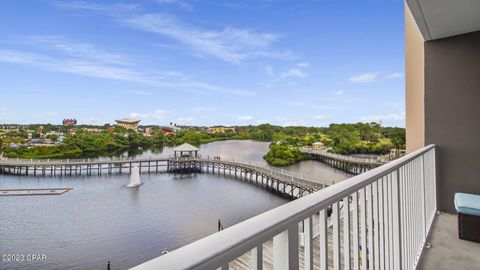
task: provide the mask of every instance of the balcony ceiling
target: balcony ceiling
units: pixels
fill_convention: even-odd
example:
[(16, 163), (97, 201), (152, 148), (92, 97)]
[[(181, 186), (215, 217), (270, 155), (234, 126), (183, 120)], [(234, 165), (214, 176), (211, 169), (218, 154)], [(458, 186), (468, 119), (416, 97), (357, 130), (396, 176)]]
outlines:
[(461, 34), (480, 30), (480, 0), (407, 0), (408, 5), (425, 40), (433, 40)]

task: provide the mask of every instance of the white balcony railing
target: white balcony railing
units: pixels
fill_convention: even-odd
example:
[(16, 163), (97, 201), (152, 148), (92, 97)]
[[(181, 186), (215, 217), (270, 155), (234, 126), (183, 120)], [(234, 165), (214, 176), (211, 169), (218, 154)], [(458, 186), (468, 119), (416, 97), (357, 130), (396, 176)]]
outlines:
[[(434, 219), (436, 210), (435, 146), (431, 145), (394, 161), (291, 202), (254, 217), (135, 267), (132, 269), (228, 269), (230, 264), (245, 253), (250, 253), (250, 269), (264, 269), (264, 244), (273, 238), (272, 251), (273, 269), (299, 269), (301, 260), (303, 269), (317, 269), (415, 269), (425, 244), (426, 239)], [(304, 239), (299, 242), (299, 233)], [(298, 242), (304, 243), (302, 248)]]

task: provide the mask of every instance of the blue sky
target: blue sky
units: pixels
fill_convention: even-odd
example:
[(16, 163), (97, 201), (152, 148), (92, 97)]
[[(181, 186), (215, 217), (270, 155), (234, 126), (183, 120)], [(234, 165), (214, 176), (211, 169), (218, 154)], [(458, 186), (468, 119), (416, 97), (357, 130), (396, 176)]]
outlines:
[(235, 1), (216, 0), (72, 1), (29, 1), (5, 0), (0, 11), (0, 123), (60, 123), (63, 118), (76, 118), (82, 124), (97, 124), (112, 123), (115, 119), (129, 117), (142, 119), (142, 124), (166, 124), (170, 122), (191, 125), (236, 125), (261, 124), (325, 126), (331, 123), (381, 121), (384, 125), (405, 126), (403, 0), (340, 0), (336, 1), (282, 0)]

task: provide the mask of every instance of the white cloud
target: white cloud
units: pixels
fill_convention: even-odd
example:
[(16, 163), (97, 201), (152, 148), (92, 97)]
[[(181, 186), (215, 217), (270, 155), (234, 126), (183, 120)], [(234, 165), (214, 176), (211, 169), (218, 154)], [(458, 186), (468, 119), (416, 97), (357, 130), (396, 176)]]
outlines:
[(192, 116), (188, 116), (186, 117), (181, 117), (177, 118), (177, 122), (178, 121), (182, 123), (191, 123), (197, 118)]
[(273, 122), (265, 119), (261, 119), (263, 120), (256, 120), (255, 123), (257, 125), (271, 123)]
[(43, 115), (48, 117), (53, 116), (55, 116), (59, 114), (56, 112), (46, 112), (41, 115)]
[(195, 107), (191, 109), (194, 111), (209, 112), (209, 111), (211, 112), (216, 111), (219, 109), (216, 107)]
[(154, 94), (151, 92), (140, 90), (130, 90), (132, 91), (128, 91), (127, 93), (135, 95), (146, 96), (150, 96)]
[(92, 116), (93, 117), (89, 117), (78, 119), (77, 119), (79, 124), (90, 124), (92, 125), (97, 124), (101, 122), (100, 119), (97, 118)]
[(282, 78), (293, 77), (300, 78), (304, 78), (308, 76), (308, 73), (307, 73), (302, 70), (298, 68), (292, 68), (287, 71), (283, 72), (280, 77)]
[(342, 95), (343, 95), (344, 91), (345, 90), (340, 89), (336, 91), (335, 90), (335, 95), (339, 96)]
[(156, 0), (157, 3), (162, 4), (175, 4), (179, 6), (184, 9), (188, 10), (192, 10), (194, 8), (190, 4), (184, 1), (176, 0)]
[(263, 88), (272, 88), (273, 85), (271, 83), (267, 83), (259, 82), (255, 84)]
[(93, 60), (97, 62), (114, 64), (125, 65), (131, 64), (132, 60), (128, 59), (124, 56), (117, 54), (100, 50), (91, 44), (71, 41), (67, 37), (59, 35), (32, 35), (28, 36), (18, 36), (7, 39), (5, 41), (17, 44), (33, 46), (38, 49), (43, 49), (60, 53), (63, 55), (72, 55), (76, 58), (82, 58)]
[(390, 121), (401, 121), (405, 120), (405, 112), (402, 112), (398, 113), (393, 113), (382, 115), (375, 115), (362, 117), (361, 120), (364, 122), (371, 122)]
[(273, 77), (274, 75), (272, 66), (268, 65), (267, 64), (264, 68), (265, 72), (269, 75), (267, 76)]
[(95, 3), (80, 1), (64, 1), (60, 2), (54, 2), (53, 5), (60, 8), (72, 10), (85, 10), (92, 11), (103, 12), (107, 13), (111, 15), (115, 15), (117, 14), (131, 11), (137, 8), (139, 6), (132, 4), (125, 4), (119, 3), (108, 5), (106, 5)]
[[(101, 12), (106, 15), (111, 16), (126, 25), (132, 28), (161, 35), (172, 39), (191, 48), (193, 55), (202, 57), (207, 56), (212, 56), (228, 62), (237, 64), (247, 59), (262, 57), (281, 59), (294, 59), (293, 53), (288, 50), (282, 51), (276, 51), (271, 48), (272, 44), (279, 39), (280, 35), (274, 33), (258, 32), (247, 29), (241, 29), (230, 26), (215, 30), (202, 28), (179, 20), (176, 17), (160, 13), (141, 14), (133, 15), (133, 12), (129, 12), (137, 9), (137, 5), (126, 5), (122, 4), (106, 5), (89, 3), (88, 2), (72, 2), (58, 3), (55, 6), (67, 9), (75, 9)], [(176, 4), (186, 8), (191, 8), (191, 5), (182, 0), (157, 0), (156, 2), (160, 4)]]
[(364, 73), (351, 77), (349, 80), (356, 83), (366, 83), (373, 82), (377, 80), (379, 76), (379, 73), (375, 72), (370, 72), (368, 73)]
[[(314, 103), (296, 102), (286, 102), (285, 104), (290, 106), (306, 108), (314, 110), (344, 110), (346, 109), (342, 106), (328, 105), (322, 105)], [(323, 104), (325, 103), (320, 103)]]
[(4, 62), (29, 65), (44, 69), (86, 76), (136, 82), (149, 83), (153, 82), (152, 78), (148, 78), (145, 74), (140, 73), (134, 70), (123, 66), (111, 65), (86, 59), (72, 57), (62, 58), (46, 56), (47, 55), (14, 50), (6, 50), (0, 49), (0, 62)]
[(155, 111), (151, 113), (138, 113), (134, 112), (129, 115), (132, 118), (138, 119), (143, 120), (141, 119), (150, 120), (161, 120), (166, 118), (169, 114), (167, 111), (158, 109), (158, 110)]
[(310, 105), (308, 104), (307, 104), (304, 102), (288, 102), (287, 104), (291, 106), (305, 107)]
[(254, 117), (252, 116), (238, 116), (237, 119), (241, 121), (250, 121), (254, 119)]
[(332, 116), (330, 115), (318, 115), (311, 117), (315, 120), (324, 120), (332, 118)]
[(352, 77), (349, 79), (351, 82), (360, 83), (367, 83), (374, 82), (379, 80), (392, 79), (399, 79), (404, 77), (404, 73), (400, 72), (396, 72), (384, 74), (382, 74), (378, 72), (366, 72), (368, 73), (363, 73)]
[(41, 119), (44, 121), (51, 121), (54, 117), (58, 115), (58, 113), (56, 112), (41, 112), (43, 113), (39, 113), (35, 115), (36, 118)]
[(239, 63), (248, 58), (263, 57), (284, 58), (289, 56), (289, 53), (271, 52), (270, 45), (280, 37), (276, 34), (272, 33), (259, 33), (246, 29), (240, 29), (229, 26), (219, 31), (205, 30), (186, 23), (181, 22), (174, 17), (163, 14), (145, 14), (124, 19), (124, 23), (133, 28), (162, 35), (170, 38), (190, 47), (196, 54), (203, 56), (212, 56), (231, 63)]
[(300, 62), (299, 64), (298, 62), (296, 66), (299, 67), (304, 68), (308, 68), (310, 65), (310, 63), (304, 62)]
[(302, 121), (292, 120), (293, 121), (288, 121), (281, 124), (283, 126), (304, 126), (305, 124), (306, 123)]
[[(83, 76), (138, 83), (168, 89), (174, 89), (198, 92), (207, 92), (246, 96), (255, 94), (254, 92), (241, 89), (230, 89), (203, 82), (195, 81), (191, 81), (180, 73), (175, 71), (159, 71), (155, 69), (146, 70), (145, 65), (128, 57), (103, 51), (90, 44), (73, 42), (62, 36), (29, 36), (12, 40), (12, 42), (18, 42), (23, 45), (29, 45), (34, 46), (39, 45), (49, 50), (48, 53), (29, 52), (25, 51), (5, 49), (0, 48), (0, 62), (32, 66), (41, 69), (78, 75)], [(53, 50), (56, 54), (51, 56)]]
[(400, 72), (393, 72), (395, 73), (390, 73), (385, 75), (385, 78), (388, 79), (397, 79), (402, 78), (404, 77), (404, 73)]
[(393, 108), (391, 109), (395, 111), (400, 111), (405, 110), (405, 103), (403, 102), (394, 101), (396, 102), (392, 102), (388, 103), (389, 107)]
[(7, 108), (5, 107), (0, 107), (0, 120), (2, 120), (6, 119), (6, 118), (9, 114), (8, 115)]

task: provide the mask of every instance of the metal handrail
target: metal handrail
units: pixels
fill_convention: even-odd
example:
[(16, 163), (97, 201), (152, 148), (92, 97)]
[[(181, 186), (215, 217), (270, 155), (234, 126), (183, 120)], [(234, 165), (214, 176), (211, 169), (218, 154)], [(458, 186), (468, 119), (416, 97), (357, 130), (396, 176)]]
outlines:
[(293, 182), (302, 183), (307, 186), (318, 185), (315, 189), (319, 189), (319, 187), (324, 188), (329, 185), (329, 184), (322, 180), (315, 177), (302, 174), (283, 169), (277, 169), (266, 166), (264, 166), (250, 162), (234, 160), (227, 160), (207, 158), (208, 159), (199, 159), (204, 161), (235, 165), (237, 166), (241, 166), (245, 168), (249, 168), (255, 170), (259, 172), (263, 172), (272, 176), (279, 176), (285, 178), (281, 180), (286, 180), (290, 179), (292, 183)]
[(385, 163), (385, 162), (378, 158), (363, 158), (344, 155), (333, 153), (328, 152), (324, 150), (316, 150), (309, 148), (305, 148), (300, 151), (307, 153), (322, 155), (326, 157), (334, 158), (342, 160), (355, 162), (362, 163), (366, 163), (381, 164)]
[[(415, 269), (410, 266), (416, 266), (416, 261), (411, 261), (417, 251), (402, 249), (403, 244), (422, 250), (425, 240), (433, 220), (432, 214), (436, 213), (435, 184), (435, 145), (430, 145), (408, 155), (356, 176), (251, 218), (159, 257), (132, 268), (136, 270), (145, 269), (216, 269), (220, 267), (228, 268), (228, 263), (249, 251), (261, 251), (263, 243), (273, 238), (274, 248), (281, 248), (284, 257), (274, 258), (274, 266), (279, 261), (277, 265), (286, 264), (284, 270), (291, 266), (293, 270), (299, 267), (294, 265), (298, 260), (298, 242), (295, 238), (295, 231), (298, 232), (298, 224), (303, 221), (310, 220), (319, 213), (325, 217), (326, 210), (331, 206), (337, 206), (333, 213), (338, 219), (333, 225), (339, 227), (338, 216), (338, 203), (344, 199), (353, 197), (358, 204), (353, 204), (358, 208), (361, 204), (366, 217), (367, 205), (371, 206), (374, 197), (366, 198), (367, 188), (371, 189), (374, 183), (383, 187), (384, 183), (388, 183), (386, 194), (392, 201), (383, 206), (393, 213), (385, 226), (390, 226), (393, 231), (391, 242), (392, 251), (391, 264), (394, 269)], [(421, 215), (418, 211), (411, 214), (412, 209), (404, 206), (410, 204), (413, 199), (423, 200), (425, 210), (416, 224), (410, 225), (409, 215)], [(373, 255), (375, 251), (368, 246), (370, 251), (367, 255), (367, 247), (362, 249), (362, 269), (367, 269), (367, 256), (371, 266), (378, 263), (373, 261)], [(421, 199), (416, 198), (421, 195), (418, 190), (412, 190), (405, 184), (409, 183), (422, 184), (412, 181), (417, 179), (423, 179), (423, 186), (430, 190), (423, 190)], [(404, 232), (409, 229), (416, 229), (414, 233), (422, 233), (421, 237), (412, 245), (407, 237), (411, 234)], [(366, 245), (367, 223), (360, 228), (357, 222), (357, 234), (359, 229), (363, 230), (362, 235)], [(368, 233), (375, 233), (378, 228), (369, 223)], [(344, 252), (348, 257), (344, 261), (350, 265), (350, 252)], [(340, 251), (338, 251), (338, 257), (333, 262), (339, 265)], [(357, 195), (364, 198), (364, 203), (358, 202)], [(339, 248), (338, 239), (334, 239), (335, 248)], [(320, 263), (328, 263), (327, 259), (323, 256)], [(359, 251), (354, 249), (357, 255), (354, 259), (359, 263), (358, 256)], [(413, 171), (421, 166), (422, 170)], [(313, 263), (312, 259), (308, 258), (309, 263)], [(312, 245), (309, 239), (309, 249)], [(426, 159), (430, 164), (425, 165)], [(420, 228), (423, 223), (424, 229)], [(369, 236), (370, 241), (374, 240)]]

